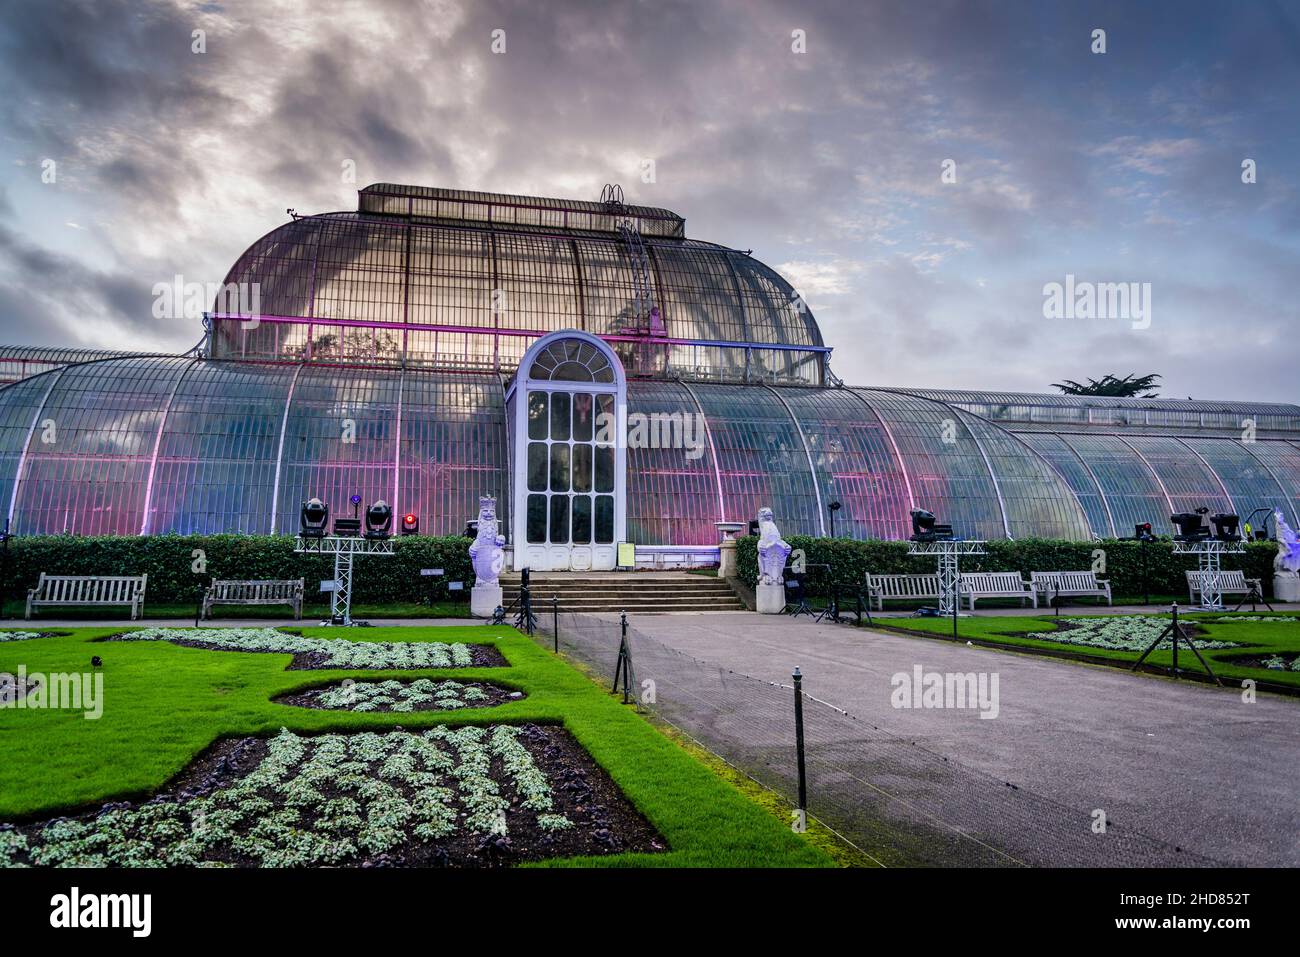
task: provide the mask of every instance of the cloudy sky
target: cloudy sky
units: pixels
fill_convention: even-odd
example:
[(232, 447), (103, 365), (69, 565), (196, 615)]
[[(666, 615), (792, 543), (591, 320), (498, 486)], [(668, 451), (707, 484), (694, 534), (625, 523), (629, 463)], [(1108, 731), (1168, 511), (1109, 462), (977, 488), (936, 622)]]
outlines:
[[(1048, 391), (1061, 378), (1160, 372), (1166, 395), (1295, 401), (1300, 359), (1300, 104), (1300, 3), (940, 2), (779, 3), (768, 0), (519, 0), (152, 2), (145, 0), (9, 0), (0, 34), (0, 343), (186, 349), (200, 337), (193, 321), (153, 319), (151, 287), (180, 273), (189, 281), (218, 281), (246, 246), (296, 211), (355, 209), (357, 186), (383, 181), (596, 199), (604, 182), (621, 182), (630, 201), (666, 206), (685, 216), (689, 235), (747, 249), (785, 274), (812, 304), (842, 379), (865, 384)], [(1150, 283), (1150, 326), (1117, 318), (1045, 318), (1044, 284), (1076, 281)], [(492, 52), (493, 30), (505, 30), (505, 52)], [(1254, 160), (1255, 183), (1243, 183), (1243, 160)], [(1105, 30), (1105, 53), (1093, 53), (1095, 29)], [(643, 161), (654, 160), (655, 182), (642, 182)], [(193, 31), (204, 30), (206, 51), (194, 53)], [(355, 163), (356, 183), (344, 182), (345, 162)]]

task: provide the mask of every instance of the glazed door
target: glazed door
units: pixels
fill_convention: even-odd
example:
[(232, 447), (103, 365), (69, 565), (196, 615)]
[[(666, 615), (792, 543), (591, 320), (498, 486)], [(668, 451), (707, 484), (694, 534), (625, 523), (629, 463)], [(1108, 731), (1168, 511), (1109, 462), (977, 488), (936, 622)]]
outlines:
[(526, 491), (522, 542), (525, 565), (537, 571), (608, 569), (615, 567), (616, 463), (616, 394), (577, 385), (550, 389), (530, 388), (527, 394)]

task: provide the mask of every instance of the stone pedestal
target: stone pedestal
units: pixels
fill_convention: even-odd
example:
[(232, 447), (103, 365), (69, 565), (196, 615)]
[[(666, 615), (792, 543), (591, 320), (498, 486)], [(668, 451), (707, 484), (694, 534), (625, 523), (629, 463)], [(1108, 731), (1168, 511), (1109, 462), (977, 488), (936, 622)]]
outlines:
[(483, 585), (475, 584), (471, 590), (471, 614), (478, 618), (491, 618), (494, 614), (496, 608), (503, 604), (503, 588), (499, 585)]
[(737, 573), (736, 541), (732, 538), (728, 538), (720, 543), (720, 562), (718, 574), (720, 578), (735, 578)]
[(1293, 575), (1283, 575), (1279, 574), (1274, 576), (1273, 583), (1274, 600), (1281, 602), (1300, 602), (1300, 577)]
[(756, 587), (756, 611), (761, 614), (778, 614), (782, 612), (786, 604), (786, 599), (784, 586), (779, 584), (765, 584), (760, 582)]

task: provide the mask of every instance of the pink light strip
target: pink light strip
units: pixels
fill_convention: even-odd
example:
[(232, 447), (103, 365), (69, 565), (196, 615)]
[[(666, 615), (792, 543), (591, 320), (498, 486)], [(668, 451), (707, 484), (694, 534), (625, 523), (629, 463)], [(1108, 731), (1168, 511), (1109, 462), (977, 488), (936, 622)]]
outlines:
[[(261, 315), (255, 319), (260, 323), (357, 327), (494, 336), (541, 337), (559, 330), (539, 330), (504, 327), (488, 327), (345, 319), (331, 319)], [(759, 343), (724, 340), (704, 340), (617, 334), (597, 334), (599, 338), (609, 342), (623, 342), (711, 347), (740, 348), (763, 350), (831, 353), (832, 347), (810, 345), (796, 345), (780, 343)], [(254, 317), (212, 312), (208, 317), (217, 321), (251, 322)]]

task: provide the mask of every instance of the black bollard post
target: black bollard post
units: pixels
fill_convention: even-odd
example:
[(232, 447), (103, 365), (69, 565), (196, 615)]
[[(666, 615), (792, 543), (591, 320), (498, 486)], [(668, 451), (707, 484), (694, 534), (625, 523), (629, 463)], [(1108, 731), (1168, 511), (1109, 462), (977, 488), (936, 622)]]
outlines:
[(623, 704), (629, 704), (629, 684), (631, 668), (630, 653), (627, 642), (627, 617), (625, 612), (620, 612), (621, 630), (621, 652), (624, 658), (623, 679)]
[(1178, 619), (1178, 605), (1175, 601), (1172, 606), (1172, 666), (1174, 679), (1178, 679), (1179, 675), (1178, 658), (1178, 650), (1179, 640), (1182, 634)]
[(558, 654), (558, 596), (553, 596), (552, 600), (553, 620), (553, 630), (554, 652)]
[(795, 722), (798, 780), (798, 811), (806, 815), (806, 776), (802, 692), (801, 688), (802, 676), (800, 669), (796, 667), (792, 676), (794, 684), (795, 706)]

